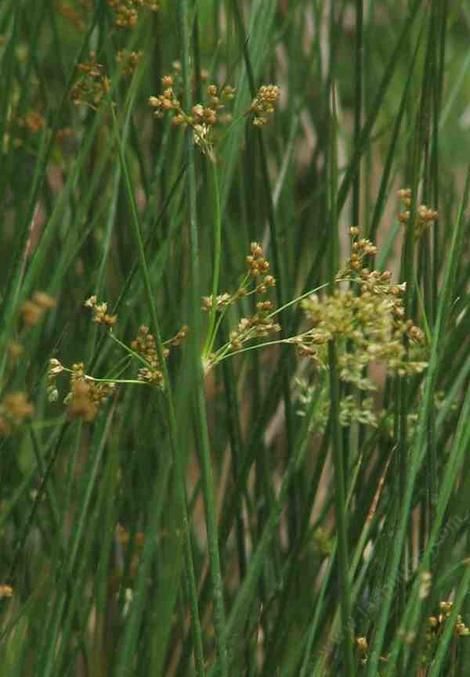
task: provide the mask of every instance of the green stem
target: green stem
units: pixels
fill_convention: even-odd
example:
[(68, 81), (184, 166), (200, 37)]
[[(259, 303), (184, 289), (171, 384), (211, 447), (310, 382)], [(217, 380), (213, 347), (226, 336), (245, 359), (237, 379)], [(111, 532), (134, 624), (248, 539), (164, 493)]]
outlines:
[[(187, 132), (186, 141), (187, 172), (186, 176), (188, 196), (190, 228), (191, 256), (191, 282), (193, 313), (193, 326), (191, 346), (195, 379), (195, 401), (204, 499), (206, 515), (206, 522), (210, 567), (213, 591), (215, 630), (220, 673), (224, 677), (228, 676), (228, 655), (225, 629), (226, 625), (223, 592), (223, 582), (221, 568), (217, 524), (217, 516), (215, 492), (210, 450), (205, 397), (203, 365), (200, 352), (201, 316), (199, 309), (200, 289), (200, 266), (199, 233), (197, 210), (197, 195), (194, 150), (192, 136)], [(189, 111), (192, 107), (192, 78), (191, 55), (191, 24), (188, 0), (182, 0), (179, 4), (180, 22), (183, 46), (183, 70), (184, 108)], [(218, 281), (214, 274), (214, 280)]]
[(217, 314), (216, 299), (218, 292), (220, 276), (221, 260), (221, 242), (222, 228), (221, 215), (220, 192), (218, 175), (216, 162), (210, 160), (212, 190), (214, 206), (214, 261), (212, 287), (212, 304), (209, 319), (209, 326), (206, 340), (203, 352), (204, 356), (208, 355), (214, 342), (217, 328)]
[[(202, 637), (202, 631), (200, 625), (195, 585), (195, 579), (186, 495), (184, 469), (178, 447), (177, 436), (177, 424), (171, 388), (160, 329), (160, 325), (155, 303), (155, 295), (152, 287), (149, 270), (146, 258), (144, 242), (134, 194), (132, 187), (113, 103), (111, 102), (110, 107), (113, 129), (117, 146), (131, 213), (131, 225), (138, 252), (138, 256), (151, 319), (152, 330), (154, 334), (157, 353), (162, 372), (166, 398), (170, 442), (176, 473), (177, 496), (181, 513), (187, 574), (189, 583), (188, 588), (190, 599), (192, 619), (198, 638)], [(201, 667), (203, 663), (202, 648), (202, 641), (197, 641), (194, 648), (196, 653), (196, 664)]]

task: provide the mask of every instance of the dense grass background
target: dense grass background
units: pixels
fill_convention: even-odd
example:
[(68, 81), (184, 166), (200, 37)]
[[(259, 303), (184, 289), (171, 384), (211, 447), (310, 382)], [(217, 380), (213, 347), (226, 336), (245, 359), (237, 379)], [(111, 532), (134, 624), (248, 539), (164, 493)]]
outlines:
[[(162, 0), (158, 13), (142, 7), (134, 28), (116, 27), (116, 5), (102, 0), (3, 0), (0, 4), (1, 249), (0, 397), (4, 419), (9, 394), (23, 392), (34, 406), (34, 415), (0, 438), (0, 558), (1, 614), (0, 675), (87, 675), (465, 675), (470, 668), (470, 638), (456, 634), (457, 615), (470, 624), (468, 522), (469, 401), (467, 208), (468, 190), (468, 7), (459, 1)], [(201, 310), (201, 298), (211, 294), (220, 269), (217, 291), (236, 290), (252, 240), (262, 242), (278, 283), (273, 294), (285, 338), (305, 327), (299, 304), (288, 302), (332, 280), (349, 254), (351, 224), (379, 245), (374, 267), (407, 284), (406, 312), (425, 332), (426, 371), (403, 379), (374, 368), (376, 426), (340, 422), (340, 398), (351, 395), (360, 413), (362, 394), (340, 381), (333, 342), (325, 369), (314, 367), (284, 343), (226, 358), (206, 374), (201, 356), (212, 317)], [(190, 332), (180, 348), (174, 348), (163, 370), (165, 388), (134, 384), (120, 385), (91, 422), (71, 419), (63, 402), (69, 383), (60, 373), (58, 401), (48, 402), (47, 362), (54, 357), (66, 365), (83, 361), (93, 377), (135, 379), (125, 353), (82, 305), (94, 293), (119, 316), (113, 333), (128, 345), (143, 323), (157, 336), (157, 350), (186, 323)], [(217, 140), (215, 162), (194, 145), (192, 133), (172, 126), (169, 116), (156, 120), (146, 100), (162, 91), (160, 77), (172, 71), (174, 59), (181, 63), (181, 95), (186, 110), (202, 99), (208, 82), (235, 87), (234, 121)], [(83, 74), (76, 68), (94, 53), (110, 83), (97, 108), (73, 104), (71, 93)], [(281, 87), (280, 104), (266, 127), (256, 128), (245, 114), (259, 86), (273, 82)], [(24, 303), (41, 289), (57, 302), (38, 322), (28, 322)], [(414, 215), (421, 202), (439, 211), (439, 218), (417, 238)], [(144, 53), (132, 76), (124, 75), (115, 55), (124, 48)], [(412, 188), (409, 226), (399, 223), (397, 188)], [(228, 312), (219, 326), (215, 347), (224, 343), (239, 317)], [(245, 315), (254, 311), (250, 296), (240, 304)], [(440, 603), (454, 601), (447, 615)]]

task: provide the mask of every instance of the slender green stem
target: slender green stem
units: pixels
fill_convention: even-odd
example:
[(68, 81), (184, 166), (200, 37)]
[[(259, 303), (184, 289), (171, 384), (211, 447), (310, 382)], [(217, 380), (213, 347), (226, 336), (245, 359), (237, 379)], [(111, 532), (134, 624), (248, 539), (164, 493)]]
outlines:
[(218, 293), (220, 276), (222, 247), (222, 225), (220, 195), (219, 181), (216, 160), (210, 160), (211, 192), (214, 208), (214, 213), (213, 217), (214, 223), (213, 229), (214, 235), (213, 276), (211, 293), (212, 303), (209, 315), (209, 323), (206, 341), (203, 351), (203, 356), (207, 356), (211, 351), (217, 329), (217, 309), (216, 298)]
[[(140, 224), (137, 207), (119, 132), (118, 122), (116, 116), (113, 103), (111, 102), (110, 109), (115, 139), (117, 144), (122, 173), (124, 178), (132, 217), (131, 222), (139, 256), (139, 260), (155, 341), (157, 353), (163, 375), (167, 406), (170, 440), (177, 477), (177, 493), (181, 512), (187, 573), (190, 582), (189, 591), (192, 596), (191, 601), (192, 621), (198, 629), (198, 637), (201, 636), (197, 599), (195, 597), (195, 579), (187, 509), (184, 469), (177, 441), (177, 425), (170, 382), (160, 330), (160, 325), (155, 302), (155, 296), (152, 285), (145, 252), (145, 246)], [(195, 647), (198, 665), (202, 665), (203, 659), (201, 653), (202, 647), (200, 641)]]
[[(186, 139), (187, 175), (186, 173), (189, 210), (191, 253), (191, 283), (193, 306), (193, 326), (191, 350), (195, 375), (195, 401), (198, 436), (198, 442), (201, 464), (210, 566), (213, 590), (215, 629), (220, 672), (222, 677), (228, 676), (228, 657), (227, 640), (225, 632), (225, 610), (217, 524), (217, 515), (214, 482), (210, 449), (205, 398), (203, 365), (200, 350), (201, 324), (199, 307), (200, 291), (200, 267), (199, 230), (197, 208), (197, 195), (194, 150), (192, 136), (187, 132)], [(190, 8), (188, 0), (182, 0), (179, 7), (183, 54), (183, 70), (184, 106), (186, 110), (192, 110), (192, 85)], [(220, 263), (220, 242), (216, 247), (219, 251), (219, 261), (214, 263), (214, 269), (217, 273), (213, 284), (218, 284), (218, 267)], [(215, 227), (220, 228), (220, 216)], [(218, 233), (216, 240), (222, 236)]]

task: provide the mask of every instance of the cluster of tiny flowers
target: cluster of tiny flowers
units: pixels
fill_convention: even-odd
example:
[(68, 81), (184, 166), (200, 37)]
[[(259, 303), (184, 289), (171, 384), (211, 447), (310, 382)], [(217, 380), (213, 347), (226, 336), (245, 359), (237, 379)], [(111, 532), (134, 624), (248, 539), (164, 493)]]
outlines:
[(105, 402), (115, 389), (115, 383), (102, 383), (98, 382), (86, 375), (84, 364), (81, 362), (72, 365), (70, 372), (70, 390), (64, 401), (67, 406), (68, 416), (73, 419), (81, 419), (86, 422), (92, 422), (97, 416), (100, 406)]
[[(302, 303), (308, 318), (313, 326), (297, 340), (303, 354), (318, 358), (318, 347), (332, 339), (340, 342), (338, 359), (341, 379), (353, 383), (363, 390), (371, 389), (371, 382), (362, 376), (363, 369), (371, 362), (383, 362), (388, 370), (401, 376), (421, 372), (427, 363), (408, 360), (403, 340), (405, 335), (415, 344), (423, 343), (424, 334), (411, 320), (406, 320), (403, 299), (405, 285), (392, 284), (390, 272), (371, 271), (365, 267), (357, 270), (357, 255), (362, 263), (363, 256), (354, 245), (351, 258), (346, 265), (350, 280), (359, 286), (358, 294), (351, 290), (337, 290), (333, 294), (320, 299), (317, 295), (313, 295)], [(376, 249), (366, 240), (355, 244), (365, 243), (360, 246), (370, 254), (376, 254)]]
[[(279, 333), (281, 329), (280, 325), (272, 319), (273, 303), (269, 300), (259, 300), (256, 304), (256, 312), (251, 316), (242, 318), (239, 322), (237, 328), (230, 333), (230, 344), (232, 350), (240, 350), (245, 343), (255, 338), (262, 338), (272, 334)], [(246, 258), (249, 277), (253, 280), (255, 293), (260, 296), (266, 295), (269, 289), (275, 286), (275, 278), (269, 273), (270, 267), (269, 261), (265, 258), (262, 246), (256, 242), (250, 244), (251, 253)]]
[(29, 401), (27, 395), (23, 392), (13, 392), (3, 396), (0, 402), (0, 435), (9, 435), (25, 421), (33, 415), (34, 411), (34, 407)]
[(42, 319), (45, 313), (55, 307), (56, 303), (55, 299), (45, 292), (41, 291), (37, 291), (33, 293), (33, 297), (23, 303), (20, 309), (20, 313), (23, 324), (28, 327), (36, 326)]
[(236, 351), (241, 350), (244, 344), (256, 338), (263, 338), (280, 332), (281, 328), (279, 324), (272, 319), (271, 314), (273, 310), (273, 305), (271, 301), (260, 301), (256, 303), (256, 311), (252, 316), (241, 318), (235, 330), (230, 331), (230, 346), (231, 350)]
[(348, 395), (340, 399), (339, 408), (339, 419), (340, 425), (345, 427), (349, 426), (353, 423), (358, 423), (374, 427), (378, 427), (378, 420), (374, 410), (373, 399), (369, 397), (362, 400), (359, 408), (356, 398), (352, 395)]
[[(440, 613), (429, 617), (429, 626), (434, 633), (439, 631), (452, 613), (453, 603), (449, 601), (441, 601), (439, 605)], [(470, 629), (464, 622), (461, 615), (457, 615), (454, 628), (455, 632), (457, 636), (470, 636)]]
[(0, 584), (0, 599), (5, 599), (10, 598), (13, 596), (14, 592), (13, 587), (7, 584)]
[(133, 75), (138, 65), (141, 61), (143, 56), (143, 51), (131, 51), (124, 49), (117, 51), (116, 60), (120, 67), (124, 75), (129, 76)]
[(18, 127), (23, 129), (31, 134), (36, 134), (45, 128), (46, 124), (46, 121), (43, 115), (39, 111), (31, 110), (23, 116), (16, 117), (16, 123)]
[[(139, 328), (137, 336), (131, 343), (131, 347), (144, 361), (146, 365), (139, 369), (137, 379), (143, 382), (159, 386), (163, 384), (164, 377), (157, 351), (155, 338), (146, 325), (143, 325)], [(181, 345), (188, 333), (188, 327), (183, 325), (175, 336), (164, 342), (163, 355), (166, 360), (169, 355), (171, 348)]]
[(94, 323), (103, 325), (109, 328), (115, 326), (117, 319), (117, 315), (110, 315), (108, 312), (108, 304), (104, 302), (98, 303), (96, 295), (93, 295), (85, 301), (84, 306), (92, 310), (92, 318)]
[(360, 636), (355, 638), (355, 642), (357, 650), (361, 664), (366, 664), (368, 659), (368, 652), (369, 648), (367, 638), (364, 636)]
[(75, 105), (85, 105), (95, 110), (97, 109), (110, 90), (110, 83), (108, 77), (106, 76), (104, 66), (96, 62), (96, 55), (91, 52), (89, 61), (78, 64), (77, 69), (79, 73), (78, 79), (72, 88), (70, 94), (71, 99)]
[(261, 86), (250, 106), (250, 111), (253, 115), (253, 124), (259, 127), (264, 126), (268, 123), (278, 104), (280, 96), (280, 90), (279, 86), (270, 84)]
[[(415, 236), (418, 240), (431, 224), (438, 219), (438, 212), (424, 204), (420, 204), (416, 209), (415, 230)], [(399, 189), (397, 194), (403, 206), (402, 210), (398, 216), (399, 221), (404, 224), (409, 224), (410, 220), (410, 209), (412, 202), (412, 192), (410, 188)]]
[[(138, 379), (144, 382), (160, 386), (163, 382), (163, 374), (157, 352), (155, 338), (147, 326), (143, 325), (139, 328), (137, 336), (131, 343), (131, 348), (143, 358), (147, 366), (140, 368), (138, 372)], [(164, 348), (164, 357), (166, 359), (170, 352), (168, 348)]]
[(133, 28), (136, 26), (139, 16), (140, 11), (143, 9), (148, 9), (152, 11), (158, 11), (159, 7), (159, 3), (154, 0), (107, 0), (108, 4), (113, 11), (115, 16), (115, 25), (119, 28)]
[[(70, 368), (65, 366), (56, 358), (51, 358), (47, 373), (47, 393), (49, 402), (56, 402), (59, 398), (59, 391), (57, 385), (57, 380), (60, 374), (67, 373), (70, 377), (69, 389), (64, 401), (67, 406), (69, 418), (78, 418), (89, 423), (95, 419), (101, 406), (115, 390), (118, 384), (136, 383), (135, 380), (118, 377), (102, 379), (86, 374), (83, 362), (74, 363)], [(108, 305), (104, 302), (99, 302), (94, 294), (83, 304), (92, 310), (92, 321), (105, 327), (109, 330), (109, 336), (125, 350), (129, 356), (139, 360), (144, 366), (138, 370), (137, 380), (143, 384), (163, 385), (164, 376), (158, 356), (155, 338), (147, 326), (142, 325), (139, 329), (137, 336), (129, 346), (118, 339), (111, 330), (117, 322), (117, 316), (108, 314)], [(170, 349), (181, 344), (187, 335), (188, 327), (183, 325), (173, 337), (163, 343), (163, 354), (166, 359), (170, 353)]]
[(155, 116), (160, 118), (169, 113), (172, 117), (172, 123), (176, 126), (185, 127), (189, 126), (193, 131), (194, 142), (198, 145), (203, 153), (211, 155), (213, 146), (213, 129), (220, 124), (226, 124), (231, 121), (231, 116), (226, 110), (227, 103), (234, 98), (235, 90), (229, 86), (220, 88), (215, 84), (209, 84), (206, 89), (206, 102), (198, 103), (193, 106), (190, 112), (184, 110), (180, 100), (175, 92), (175, 86), (178, 80), (178, 73), (165, 75), (162, 79), (163, 92), (158, 96), (151, 96), (148, 101), (150, 106), (154, 109)]
[[(274, 307), (271, 300), (264, 298), (276, 283), (274, 276), (270, 274), (270, 262), (265, 258), (262, 246), (256, 242), (252, 242), (250, 246), (250, 253), (246, 258), (247, 272), (238, 289), (232, 293), (225, 293), (215, 296), (203, 297), (202, 306), (204, 310), (209, 311), (216, 310), (222, 313), (227, 308), (246, 296), (255, 294), (258, 298), (255, 312), (249, 316), (242, 317), (235, 328), (230, 333), (230, 339), (228, 345), (222, 350), (223, 354), (241, 350), (246, 343), (257, 338), (263, 338), (281, 331), (281, 327), (274, 319), (273, 315)], [(209, 359), (207, 367), (211, 367), (218, 362), (218, 352)]]
[(348, 273), (354, 273), (360, 271), (363, 266), (364, 259), (369, 256), (375, 256), (377, 252), (377, 246), (369, 240), (364, 238), (357, 239), (360, 233), (359, 228), (355, 227), (350, 227), (350, 234), (353, 239), (350, 258), (348, 260), (344, 269), (340, 271), (337, 277), (342, 278), (348, 275)]
[[(337, 280), (347, 278), (357, 289), (338, 290), (321, 298), (315, 294), (301, 303), (311, 328), (288, 340), (296, 345), (300, 356), (309, 357), (322, 366), (326, 364), (326, 344), (332, 340), (336, 341), (339, 376), (343, 382), (352, 384), (362, 391), (372, 391), (376, 388), (367, 375), (367, 367), (373, 363), (382, 363), (388, 373), (400, 376), (418, 374), (426, 368), (427, 362), (411, 358), (414, 352), (419, 354), (424, 338), (423, 331), (405, 316), (403, 296), (407, 285), (391, 284), (391, 275), (388, 271), (380, 272), (363, 267), (365, 258), (376, 254), (376, 247), (366, 239), (359, 239), (353, 243), (351, 256)], [(378, 425), (371, 398), (365, 398), (359, 408), (354, 397), (348, 396), (340, 402), (340, 422), (347, 426), (354, 421), (373, 426)], [(408, 352), (405, 346), (405, 336), (410, 343)], [(353, 228), (351, 233), (353, 237), (357, 237), (357, 229)]]
[[(421, 664), (426, 667), (432, 662), (439, 639), (452, 612), (453, 604), (451, 601), (440, 601), (438, 613), (430, 616), (428, 620), (426, 635), (426, 641), (421, 659)], [(457, 637), (466, 637), (470, 636), (470, 628), (464, 622), (461, 615), (457, 615), (454, 626), (454, 632)]]

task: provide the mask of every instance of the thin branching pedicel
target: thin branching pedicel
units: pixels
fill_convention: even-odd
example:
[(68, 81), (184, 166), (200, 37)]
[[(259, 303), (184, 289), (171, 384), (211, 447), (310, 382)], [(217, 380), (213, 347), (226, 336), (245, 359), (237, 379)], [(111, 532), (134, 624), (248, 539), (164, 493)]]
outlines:
[[(219, 315), (219, 321), (215, 324), (213, 336), (208, 337), (207, 346), (207, 353), (204, 357), (205, 369), (208, 370), (232, 353), (241, 351), (244, 347), (255, 339), (267, 337), (280, 332), (281, 328), (278, 322), (274, 319), (274, 306), (271, 300), (265, 298), (271, 288), (275, 286), (275, 278), (270, 273), (270, 262), (265, 258), (262, 246), (256, 242), (252, 242), (250, 249), (250, 253), (246, 258), (247, 272), (236, 291), (231, 293), (226, 292), (216, 296), (203, 297), (202, 306), (204, 311), (210, 311), (215, 307)], [(213, 349), (218, 328), (228, 308), (249, 295), (255, 295), (257, 299), (255, 313), (241, 318), (238, 323), (230, 332), (230, 341), (213, 352)]]
[(206, 89), (206, 100), (193, 106), (190, 112), (184, 110), (179, 97), (175, 89), (179, 84), (180, 80), (178, 70), (171, 74), (165, 75), (162, 79), (163, 92), (158, 96), (151, 96), (148, 101), (150, 106), (154, 109), (154, 113), (157, 118), (161, 118), (167, 113), (171, 114), (173, 125), (181, 127), (190, 127), (193, 132), (194, 141), (203, 153), (214, 159), (213, 149), (215, 141), (215, 127), (222, 125), (226, 125), (232, 120), (232, 116), (226, 109), (228, 103), (234, 98), (235, 90), (229, 86), (220, 88), (215, 84), (209, 84)]
[(77, 80), (71, 89), (70, 96), (74, 104), (87, 106), (96, 111), (102, 102), (108, 94), (110, 90), (110, 82), (105, 72), (104, 66), (96, 61), (96, 55), (93, 51), (89, 56), (89, 61), (78, 64), (77, 69), (79, 74)]
[[(139, 328), (136, 338), (129, 345), (117, 338), (113, 332), (118, 320), (117, 315), (108, 313), (108, 304), (97, 299), (95, 294), (85, 301), (84, 306), (91, 310), (93, 322), (107, 329), (109, 337), (123, 350), (127, 353), (126, 363), (138, 362), (139, 366), (136, 376), (124, 379), (121, 374), (105, 378), (97, 378), (87, 374), (83, 362), (74, 363), (69, 369), (56, 358), (50, 359), (47, 375), (47, 391), (49, 402), (56, 402), (59, 398), (57, 379), (62, 374), (69, 374), (68, 392), (64, 399), (69, 417), (73, 419), (81, 419), (86, 422), (92, 422), (98, 414), (100, 409), (120, 384), (149, 385), (164, 387), (164, 378), (157, 352), (155, 338), (147, 326), (143, 325)], [(164, 358), (168, 358), (171, 348), (181, 345), (189, 329), (184, 325), (173, 337), (164, 342)]]

